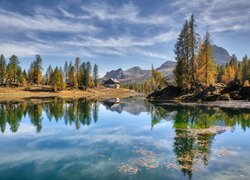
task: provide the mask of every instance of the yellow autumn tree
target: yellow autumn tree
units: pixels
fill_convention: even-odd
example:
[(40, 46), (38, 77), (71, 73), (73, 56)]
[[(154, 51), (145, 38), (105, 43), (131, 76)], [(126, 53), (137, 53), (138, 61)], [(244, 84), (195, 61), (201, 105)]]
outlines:
[(234, 67), (230, 65), (226, 65), (224, 73), (222, 76), (222, 82), (226, 84), (227, 83), (235, 79), (235, 76), (236, 72)]
[(162, 89), (166, 87), (168, 85), (166, 77), (160, 72), (156, 70), (152, 67), (151, 74), (152, 72), (152, 74), (151, 78), (145, 81), (144, 86), (144, 91), (147, 92), (151, 92), (157, 89)]
[(152, 77), (155, 81), (157, 86), (158, 86), (159, 89), (161, 89), (167, 86), (168, 84), (165, 76), (160, 72), (156, 70), (152, 69)]
[(197, 76), (198, 81), (201, 82), (208, 84), (206, 85), (214, 84), (216, 80), (216, 76), (217, 72), (216, 65), (213, 56), (212, 47), (209, 33), (207, 31), (204, 42), (200, 45), (200, 47), (198, 57)]

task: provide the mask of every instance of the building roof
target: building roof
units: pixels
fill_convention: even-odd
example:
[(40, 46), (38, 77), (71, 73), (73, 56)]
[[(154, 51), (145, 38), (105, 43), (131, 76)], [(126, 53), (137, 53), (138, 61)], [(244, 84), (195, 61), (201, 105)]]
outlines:
[(120, 83), (117, 79), (111, 78), (107, 80), (103, 83), (106, 84), (120, 84)]

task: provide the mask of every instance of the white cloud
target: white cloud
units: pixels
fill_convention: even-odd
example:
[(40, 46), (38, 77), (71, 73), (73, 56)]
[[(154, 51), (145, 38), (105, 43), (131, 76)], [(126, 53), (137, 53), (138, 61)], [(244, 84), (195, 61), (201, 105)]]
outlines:
[(64, 41), (63, 44), (74, 46), (78, 46), (95, 47), (123, 47), (142, 46), (149, 46), (153, 45), (157, 43), (168, 42), (176, 38), (177, 34), (176, 32), (170, 31), (168, 32), (159, 34), (155, 36), (149, 37), (136, 38), (132, 36), (128, 36), (112, 37), (104, 39), (99, 38), (82, 36), (78, 36), (79, 38), (67, 41)]
[(173, 23), (173, 21), (171, 17), (166, 15), (156, 15), (144, 16), (140, 16), (140, 12), (139, 8), (132, 3), (131, 2), (127, 4), (126, 4), (121, 7), (117, 8), (110, 6), (106, 4), (100, 4), (94, 3), (88, 6), (83, 5), (82, 7), (81, 5), (82, 10), (89, 13), (91, 17), (96, 17), (100, 19), (100, 20), (104, 20), (119, 21), (123, 23), (126, 22), (136, 24), (143, 24), (154, 25), (165, 24), (169, 23), (169, 24)]
[(0, 45), (1, 53), (8, 57), (9, 56), (13, 54), (15, 54), (19, 56), (19, 57), (23, 57), (32, 55), (45, 53), (46, 54), (54, 53), (55, 51), (59, 51), (57, 47), (55, 45), (43, 44), (35, 42), (15, 42), (9, 41), (11, 42), (1, 42)]
[(78, 22), (60, 19), (58, 17), (54, 16), (46, 16), (42, 14), (36, 14), (33, 16), (22, 15), (17, 13), (10, 12), (2, 9), (0, 9), (0, 22), (1, 26), (0, 28), (3, 31), (9, 30), (11, 27), (12, 31), (17, 31), (19, 31), (17, 30), (24, 32), (27, 30), (37, 30), (51, 32), (90, 32), (97, 31), (96, 27), (92, 25), (85, 24), (82, 22)]
[(184, 0), (179, 0), (172, 3), (173, 8), (179, 8), (174, 14), (178, 16), (183, 15), (186, 17), (191, 15), (193, 12), (197, 21), (198, 27), (203, 31), (208, 30), (212, 32), (218, 32), (231, 31), (235, 32), (250, 31), (250, 1), (246, 0), (239, 0), (235, 1), (229, 0), (208, 0), (204, 1), (196, 0), (190, 0), (188, 3)]

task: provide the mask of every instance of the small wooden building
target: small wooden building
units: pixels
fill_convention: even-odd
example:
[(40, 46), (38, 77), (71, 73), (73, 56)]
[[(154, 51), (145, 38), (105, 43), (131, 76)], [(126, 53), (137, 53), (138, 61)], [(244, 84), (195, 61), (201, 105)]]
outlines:
[(120, 88), (120, 82), (116, 79), (111, 78), (105, 81), (104, 82), (104, 86), (110, 88)]

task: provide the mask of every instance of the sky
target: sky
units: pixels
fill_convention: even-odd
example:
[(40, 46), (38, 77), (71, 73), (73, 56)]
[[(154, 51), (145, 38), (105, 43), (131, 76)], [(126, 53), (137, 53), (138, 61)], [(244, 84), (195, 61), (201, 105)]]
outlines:
[(207, 30), (211, 34), (213, 43), (224, 48), (231, 54), (235, 54), (240, 59), (246, 54), (250, 55), (250, 0), (244, 0), (142, 0), (52, 0), (0, 0), (0, 53), (4, 55), (7, 60), (11, 54), (16, 54), (19, 58), (22, 67), (27, 68), (34, 59), (36, 54), (40, 54), (43, 60), (43, 64), (45, 71), (49, 64), (53, 66), (63, 66), (66, 60), (74, 62), (75, 57), (80, 57), (82, 61), (89, 61), (93, 64), (95, 63), (99, 65), (100, 76), (104, 75), (108, 71), (120, 68), (127, 69), (133, 66), (139, 66), (143, 69), (149, 69), (152, 64), (157, 67), (167, 60), (174, 60), (174, 45), (185, 20), (193, 13), (196, 21), (196, 32), (203, 38)]

